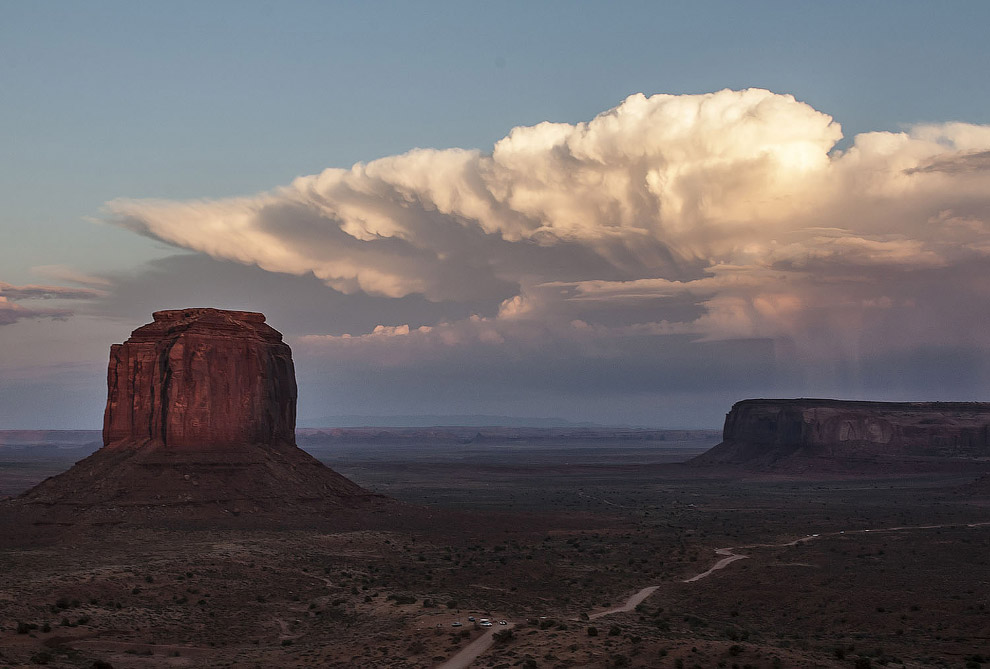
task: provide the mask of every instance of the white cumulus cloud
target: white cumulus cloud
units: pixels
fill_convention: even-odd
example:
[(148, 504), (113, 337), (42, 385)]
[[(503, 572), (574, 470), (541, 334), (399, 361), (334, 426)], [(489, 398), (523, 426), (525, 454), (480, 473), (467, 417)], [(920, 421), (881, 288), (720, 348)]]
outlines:
[(842, 129), (831, 117), (787, 95), (752, 89), (696, 95), (635, 95), (583, 124), (548, 123), (515, 128), (490, 151), (423, 149), (297, 179), (290, 184), (251, 197), (192, 201), (114, 200), (106, 205), (111, 221), (176, 246), (282, 273), (314, 275), (338, 291), (398, 298), (419, 293), (432, 301), (506, 299), (496, 313), (418, 327), (395, 321), (365, 333), (307, 338), (307, 346), (412, 356), (452, 346), (528, 346), (563, 340), (607, 351), (607, 340), (673, 334), (708, 340), (763, 338), (786, 340), (801, 354), (850, 356), (876, 346), (989, 345), (990, 335), (970, 332), (971, 313), (990, 307), (984, 276), (990, 265), (990, 127), (956, 123), (918, 125), (902, 131), (859, 134), (844, 152), (836, 150)]

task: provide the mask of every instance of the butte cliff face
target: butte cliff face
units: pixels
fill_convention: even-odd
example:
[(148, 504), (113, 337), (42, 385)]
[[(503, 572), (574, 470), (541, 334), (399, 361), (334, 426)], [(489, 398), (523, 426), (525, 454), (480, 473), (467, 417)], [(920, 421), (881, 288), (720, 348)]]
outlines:
[(265, 317), (259, 313), (201, 308), (155, 312), (153, 322), (135, 330), (125, 343), (111, 346), (108, 376), (108, 398), (104, 421), (104, 444), (110, 448), (125, 448), (152, 442), (178, 449), (229, 448), (249, 444), (294, 443), (296, 388), (291, 352), (280, 333), (265, 323)]
[(297, 447), (294, 439), (296, 390), (291, 351), (261, 313), (200, 308), (155, 312), (153, 322), (135, 330), (126, 342), (111, 346), (102, 448), (61, 475), (48, 479), (13, 501), (27, 512), (43, 510), (48, 522), (73, 522), (81, 518), (96, 522), (162, 519), (210, 521), (218, 516), (242, 516), (290, 521), (381, 498), (365, 491)]
[(696, 464), (717, 465), (736, 465), (801, 469), (854, 467), (866, 463), (894, 466), (914, 465), (922, 468), (953, 463), (985, 464), (990, 457), (990, 403), (909, 402), (903, 403), (805, 399), (770, 400), (756, 399), (737, 402), (726, 417), (721, 443), (692, 462)]

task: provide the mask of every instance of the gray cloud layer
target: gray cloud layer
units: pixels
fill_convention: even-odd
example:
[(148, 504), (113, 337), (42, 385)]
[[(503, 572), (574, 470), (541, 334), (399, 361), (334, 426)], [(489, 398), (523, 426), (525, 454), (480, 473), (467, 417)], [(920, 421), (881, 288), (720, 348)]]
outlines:
[(64, 309), (47, 309), (28, 307), (14, 303), (21, 300), (54, 299), (90, 299), (98, 297), (103, 293), (94, 290), (59, 286), (33, 284), (18, 286), (0, 281), (0, 325), (9, 325), (26, 318), (53, 318), (60, 319), (69, 317), (74, 312)]

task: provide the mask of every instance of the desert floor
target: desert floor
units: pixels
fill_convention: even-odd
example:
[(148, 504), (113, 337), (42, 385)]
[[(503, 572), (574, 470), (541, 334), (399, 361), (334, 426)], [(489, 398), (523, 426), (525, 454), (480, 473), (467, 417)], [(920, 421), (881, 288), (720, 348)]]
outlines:
[[(44, 528), (20, 534), (9, 527), (0, 557), (0, 666), (105, 667), (421, 667), (454, 666), (472, 640), (495, 631), (493, 642), (470, 667), (977, 667), (990, 661), (990, 499), (966, 486), (974, 477), (960, 474), (891, 479), (789, 480), (698, 470), (675, 464), (711, 444), (537, 444), (495, 443), (433, 447), (429, 444), (335, 446), (313, 451), (335, 469), (362, 485), (404, 502), (386, 511), (349, 510), (309, 529), (252, 528), (247, 521), (222, 528)], [(17, 466), (0, 466), (0, 489), (18, 491), (58, 469), (47, 460), (34, 467), (22, 458)], [(628, 598), (655, 586), (638, 605)], [(480, 618), (492, 619), (493, 628), (480, 627)]]

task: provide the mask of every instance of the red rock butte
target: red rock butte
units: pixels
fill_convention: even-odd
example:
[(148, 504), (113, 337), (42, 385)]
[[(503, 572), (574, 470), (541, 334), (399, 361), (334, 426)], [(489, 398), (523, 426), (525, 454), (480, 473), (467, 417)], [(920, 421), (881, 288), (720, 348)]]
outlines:
[(154, 312), (154, 322), (136, 329), (125, 343), (111, 346), (108, 376), (108, 398), (104, 421), (104, 445), (109, 448), (124, 448), (154, 443), (167, 448), (220, 449), (249, 444), (294, 443), (295, 409), (297, 394), (291, 352), (279, 332), (266, 324), (263, 313), (202, 308)]
[(342, 508), (364, 508), (368, 502), (379, 506), (388, 500), (368, 492), (296, 447), (294, 433), (297, 392), (290, 348), (260, 313), (203, 308), (154, 312), (154, 321), (135, 330), (126, 342), (111, 346), (103, 447), (62, 474), (47, 479), (12, 502), (26, 515), (37, 516), (35, 523), (124, 522), (155, 520), (212, 523), (219, 517), (248, 517), (266, 524), (289, 524), (303, 518), (325, 517)]

